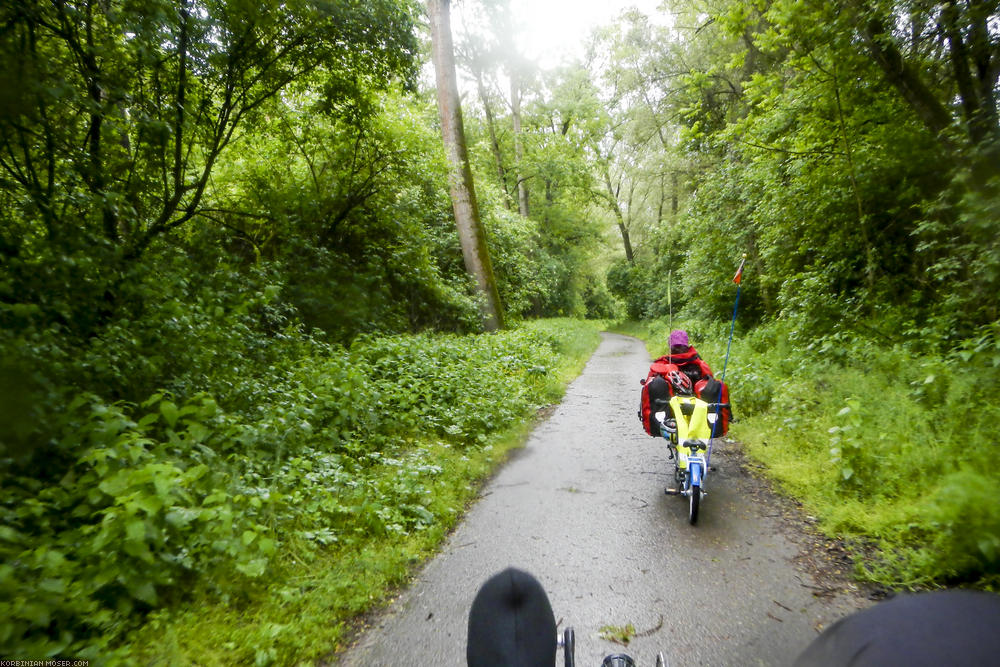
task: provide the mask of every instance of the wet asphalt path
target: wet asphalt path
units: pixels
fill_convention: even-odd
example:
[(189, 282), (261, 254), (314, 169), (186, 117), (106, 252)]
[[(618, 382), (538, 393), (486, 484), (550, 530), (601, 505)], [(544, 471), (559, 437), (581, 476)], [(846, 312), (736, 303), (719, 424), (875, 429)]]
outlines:
[[(786, 536), (774, 509), (747, 494), (755, 482), (735, 464), (730, 453), (735, 444), (722, 439), (715, 447), (698, 525), (688, 525), (686, 498), (663, 495), (672, 469), (663, 440), (646, 436), (636, 416), (640, 385), (650, 362), (643, 343), (632, 338), (604, 333), (602, 343), (581, 376), (571, 384), (561, 405), (537, 427), (527, 442), (484, 488), (480, 498), (435, 558), (366, 635), (340, 658), (340, 664), (354, 666), (464, 666), (467, 613), (480, 583), (508, 565), (522, 568), (537, 576), (548, 592), (560, 628), (575, 627), (577, 665), (598, 667), (607, 653), (628, 652), (640, 667), (654, 666), (657, 651), (663, 651), (669, 665), (788, 665), (822, 627), (857, 607), (853, 598), (814, 598), (810, 577), (792, 562), (798, 546)], [(600, 628), (631, 623), (640, 634), (625, 648), (600, 638)]]

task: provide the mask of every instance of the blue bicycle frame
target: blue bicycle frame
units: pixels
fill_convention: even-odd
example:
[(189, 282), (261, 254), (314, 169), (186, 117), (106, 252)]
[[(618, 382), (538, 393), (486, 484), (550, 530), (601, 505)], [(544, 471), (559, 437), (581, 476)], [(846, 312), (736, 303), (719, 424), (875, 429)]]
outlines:
[(679, 488), (675, 490), (667, 490), (669, 494), (680, 495), (689, 499), (689, 523), (693, 525), (697, 522), (701, 499), (704, 494), (703, 486), (705, 477), (709, 469), (708, 465), (711, 449), (711, 439), (696, 438), (679, 441), (676, 419), (667, 420), (665, 411), (656, 413), (655, 417), (660, 424), (661, 435), (669, 442), (668, 447), (671, 452), (671, 458), (675, 460), (674, 478)]

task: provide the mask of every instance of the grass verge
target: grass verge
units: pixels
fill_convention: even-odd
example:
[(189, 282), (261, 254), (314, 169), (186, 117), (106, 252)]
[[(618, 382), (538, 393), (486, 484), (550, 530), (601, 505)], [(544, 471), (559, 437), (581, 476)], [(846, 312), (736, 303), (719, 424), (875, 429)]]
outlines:
[[(842, 540), (853, 548), (857, 579), (895, 590), (963, 586), (996, 590), (1000, 584), (1000, 512), (995, 501), (1000, 495), (1000, 452), (994, 442), (995, 423), (1000, 422), (1000, 407), (984, 389), (1000, 381), (1000, 336), (992, 331), (941, 357), (921, 356), (905, 348), (856, 339), (804, 340), (784, 325), (776, 324), (740, 334), (733, 343), (726, 374), (737, 419), (730, 433), (775, 484), (775, 488), (797, 500), (827, 536)], [(703, 357), (719, 373), (725, 353), (729, 329), (697, 322), (674, 322), (687, 329)], [(667, 325), (662, 322), (616, 324), (614, 330), (644, 339), (653, 357), (666, 350)]]
[[(323, 664), (364, 626), (366, 615), (386, 605), (425, 560), (433, 556), (479, 490), (481, 484), (504, 461), (510, 451), (523, 445), (536, 419), (528, 413), (524, 419), (478, 443), (460, 447), (435, 438), (414, 437), (382, 453), (388, 463), (368, 472), (374, 484), (389, 483), (400, 474), (399, 460), (411, 462), (427, 471), (422, 477), (424, 507), (436, 520), (402, 535), (398, 533), (369, 534), (362, 526), (358, 538), (343, 546), (333, 543), (322, 549), (305, 540), (288, 539), (276, 565), (265, 576), (240, 589), (239, 594), (217, 595), (217, 587), (193, 592), (183, 606), (154, 612), (142, 628), (129, 636), (130, 658), (142, 665)], [(600, 341), (600, 323), (565, 320), (549, 320), (523, 324), (558, 338), (557, 357), (550, 361), (539, 395), (546, 403), (558, 402), (569, 382), (579, 374)]]

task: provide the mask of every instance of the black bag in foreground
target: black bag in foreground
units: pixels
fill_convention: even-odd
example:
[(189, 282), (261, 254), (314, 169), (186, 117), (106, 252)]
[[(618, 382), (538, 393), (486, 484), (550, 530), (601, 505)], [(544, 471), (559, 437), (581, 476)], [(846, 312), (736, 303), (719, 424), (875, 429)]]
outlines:
[(877, 667), (901, 665), (908, 667), (959, 665), (966, 667), (994, 666), (1000, 664), (1000, 596), (986, 592), (963, 590), (944, 590), (926, 593), (901, 595), (841, 619), (832, 625), (810, 644), (794, 663), (795, 667)]

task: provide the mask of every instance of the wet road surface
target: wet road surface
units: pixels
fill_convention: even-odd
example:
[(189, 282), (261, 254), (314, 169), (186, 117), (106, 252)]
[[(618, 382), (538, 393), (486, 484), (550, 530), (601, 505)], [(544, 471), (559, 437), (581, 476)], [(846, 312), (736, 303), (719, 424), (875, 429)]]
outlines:
[[(605, 654), (627, 652), (640, 667), (653, 666), (660, 650), (671, 665), (788, 665), (824, 626), (862, 604), (851, 595), (815, 597), (810, 576), (791, 561), (798, 551), (774, 509), (752, 492), (756, 482), (737, 465), (733, 442), (717, 440), (697, 526), (687, 524), (687, 500), (663, 492), (673, 473), (663, 440), (645, 435), (636, 416), (641, 378), (647, 374), (649, 359), (642, 342), (628, 337), (605, 333), (601, 344), (582, 374), (570, 386), (563, 401), (489, 483), (440, 553), (355, 646), (340, 656), (340, 664), (352, 666), (464, 665), (467, 613), (480, 583), (509, 565), (534, 573), (547, 590), (560, 629), (571, 625), (576, 631), (576, 665), (598, 667)], [(601, 627), (633, 625), (638, 635), (625, 647), (601, 638)]]

